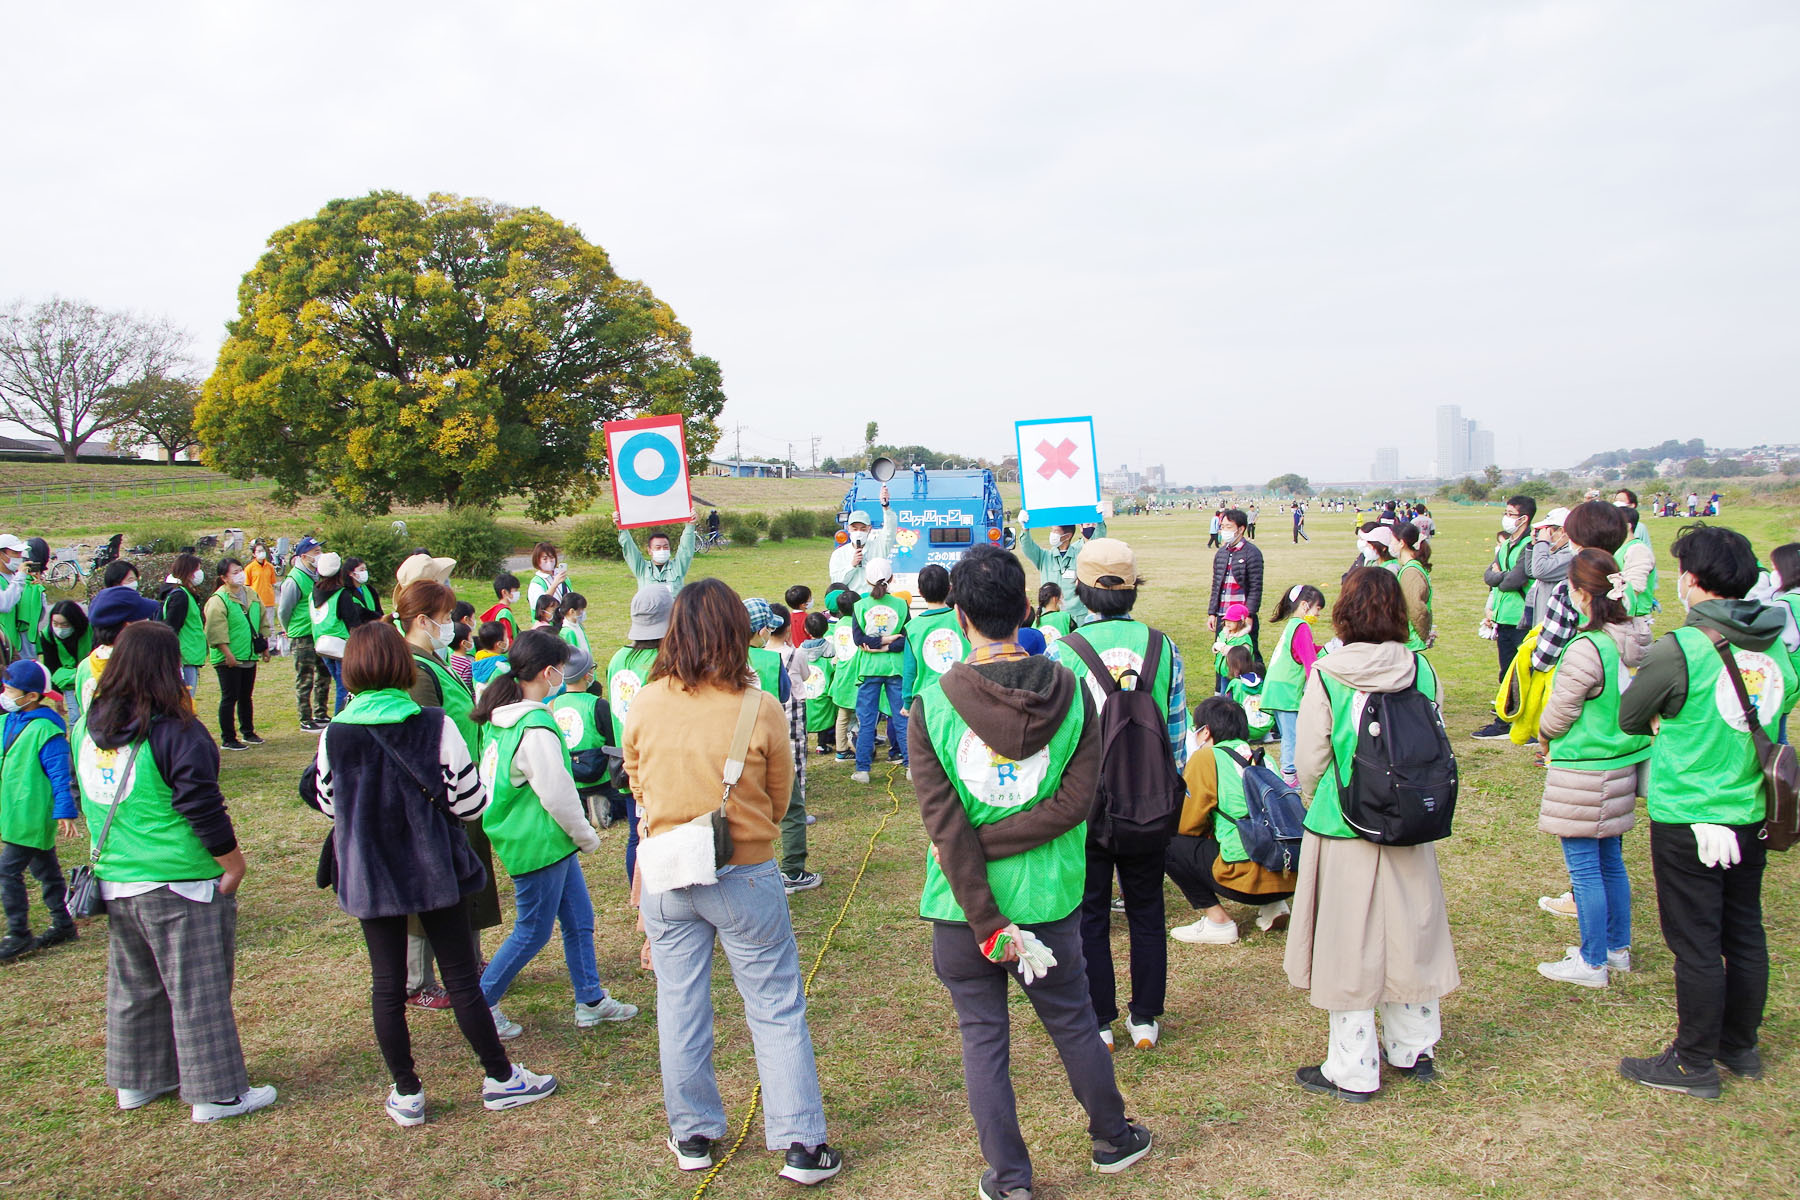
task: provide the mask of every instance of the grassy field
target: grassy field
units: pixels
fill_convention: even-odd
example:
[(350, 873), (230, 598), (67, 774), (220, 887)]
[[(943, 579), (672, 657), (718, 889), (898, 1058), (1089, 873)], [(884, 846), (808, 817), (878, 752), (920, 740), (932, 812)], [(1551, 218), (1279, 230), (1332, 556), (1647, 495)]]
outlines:
[[(1575, 924), (1537, 911), (1535, 898), (1568, 886), (1555, 840), (1535, 830), (1540, 779), (1527, 750), (1466, 739), (1486, 718), (1495, 672), (1491, 645), (1474, 637), (1497, 510), (1445, 508), (1435, 546), (1439, 663), (1465, 783), (1456, 832), (1440, 850), (1463, 986), (1446, 1000), (1438, 1084), (1392, 1081), (1378, 1103), (1353, 1107), (1296, 1090), (1292, 1071), (1323, 1056), (1325, 1023), (1282, 974), (1283, 934), (1250, 934), (1234, 947), (1170, 946), (1171, 976), (1163, 1045), (1115, 1059), (1130, 1111), (1157, 1135), (1153, 1156), (1119, 1178), (1089, 1174), (1085, 1133), (1051, 1047), (1016, 996), (1014, 1073), (1041, 1197), (1765, 1197), (1797, 1194), (1795, 1113), (1800, 1111), (1800, 918), (1795, 855), (1772, 863), (1764, 892), (1773, 966), (1761, 1083), (1732, 1080), (1717, 1104), (1651, 1091), (1618, 1078), (1617, 1058), (1660, 1049), (1674, 1028), (1670, 959), (1657, 934), (1645, 828), (1628, 835), (1638, 970), (1601, 992), (1548, 983), (1533, 968), (1575, 939)], [(585, 867), (600, 917), (599, 966), (609, 988), (646, 1010), (635, 1022), (584, 1033), (572, 1028), (570, 987), (554, 945), (521, 975), (505, 1007), (528, 1031), (512, 1048), (523, 1063), (563, 1078), (559, 1097), (512, 1113), (487, 1114), (478, 1103), (479, 1072), (447, 1013), (414, 1015), (416, 1048), (433, 1112), (425, 1128), (397, 1129), (379, 1111), (388, 1084), (368, 1024), (365, 963), (354, 923), (310, 882), (324, 822), (297, 801), (294, 783), (314, 739), (295, 729), (289, 665), (266, 666), (257, 693), (266, 748), (226, 757), (224, 785), (252, 868), (242, 891), (237, 1011), (253, 1080), (281, 1087), (278, 1106), (242, 1122), (196, 1127), (175, 1103), (119, 1114), (103, 1079), (104, 922), (89, 923), (79, 944), (1, 970), (0, 1193), (10, 1196), (240, 1197), (263, 1189), (303, 1197), (686, 1197), (695, 1190), (664, 1149), (652, 978), (638, 971), (617, 828)], [(873, 857), (811, 989), (811, 1021), (831, 1129), (849, 1164), (828, 1194), (893, 1198), (968, 1196), (982, 1165), (963, 1097), (954, 1014), (929, 968), (928, 937), (915, 916), (925, 846), (904, 780), (855, 787), (846, 767), (812, 760), (812, 862), (827, 884), (792, 901), (803, 962), (809, 966), (849, 895), (856, 866), (873, 838)], [(1173, 634), (1188, 654), (1191, 703), (1207, 692), (1204, 519), (1189, 515), (1118, 520), (1148, 579), (1140, 614)], [(1334, 588), (1353, 551), (1349, 517), (1314, 515), (1309, 545), (1291, 546), (1279, 521), (1264, 521), (1268, 596), (1299, 581)], [(695, 563), (747, 593), (777, 598), (791, 582), (824, 583), (825, 542), (726, 550)], [(723, 969), (715, 975), (721, 1080), (735, 1128), (756, 1080), (740, 1004)], [(598, 647), (622, 636), (631, 581), (617, 564), (576, 564), (575, 585), (592, 599), (590, 634)], [(747, 1147), (709, 1189), (716, 1198), (791, 1194), (761, 1146), (759, 1119)], [(1733, 513), (1761, 550), (1797, 535), (1791, 509)], [(1662, 626), (1679, 620), (1672, 571), (1664, 558)], [(1170, 886), (1170, 924), (1193, 919)], [(1678, 523), (1660, 521), (1651, 536), (1664, 550)], [(218, 694), (205, 679), (203, 711)]]

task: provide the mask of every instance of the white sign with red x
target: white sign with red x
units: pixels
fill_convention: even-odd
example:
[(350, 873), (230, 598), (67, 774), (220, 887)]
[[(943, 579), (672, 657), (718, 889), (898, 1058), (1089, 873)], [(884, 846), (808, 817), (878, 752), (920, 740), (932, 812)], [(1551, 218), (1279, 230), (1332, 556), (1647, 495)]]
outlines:
[(1092, 417), (1024, 420), (1015, 423), (1023, 507), (1029, 512), (1028, 526), (1039, 528), (1055, 525), (1092, 523), (1096, 518), (1101, 497)]

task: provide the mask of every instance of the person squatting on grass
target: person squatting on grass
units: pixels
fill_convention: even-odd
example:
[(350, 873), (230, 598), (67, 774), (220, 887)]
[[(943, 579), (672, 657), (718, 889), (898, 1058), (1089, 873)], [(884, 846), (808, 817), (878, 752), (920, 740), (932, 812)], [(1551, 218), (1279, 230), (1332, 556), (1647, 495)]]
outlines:
[(535, 1074), (508, 1059), (481, 988), (479, 955), (470, 923), (469, 897), (486, 887), (487, 873), (465, 837), (463, 823), (480, 821), (489, 802), (460, 729), (439, 707), (422, 707), (407, 694), (416, 674), (411, 652), (399, 632), (386, 622), (368, 622), (348, 637), (342, 674), (352, 699), (327, 728), (301, 782), (301, 796), (333, 822), (333, 885), (341, 908), (360, 922), (370, 961), (372, 1017), (376, 1039), (393, 1081), (383, 1109), (398, 1125), (415, 1126), (425, 1122), (425, 1093), (414, 1062), (407, 1018), (408, 919), (417, 919), (437, 959), (459, 1028), (484, 1068), (483, 1106), (496, 1111), (539, 1100), (557, 1090), (556, 1077)]
[(1085, 842), (1101, 757), (1095, 700), (1068, 669), (1043, 656), (1028, 656), (1015, 636), (1027, 610), (1024, 569), (1010, 553), (984, 545), (964, 554), (950, 574), (957, 624), (972, 650), (915, 699), (907, 728), (921, 818), (931, 844), (919, 914), (931, 924), (933, 970), (952, 998), (961, 1034), (965, 1085), (987, 1169), (978, 1182), (978, 1195), (991, 1200), (1029, 1194), (1033, 1178), (1010, 1077), (1009, 978), (1017, 975), (1038, 1018), (1055, 1044), (1072, 1090), (1087, 1115), (1095, 1170), (1121, 1172), (1150, 1151), (1151, 1134), (1127, 1118), (1108, 1049), (1095, 1035), (1080, 910), (1088, 876)]
[(721, 580), (709, 578), (687, 585), (675, 598), (648, 685), (636, 696), (623, 735), (624, 764), (648, 840), (719, 808), (723, 774), (748, 691), (753, 689), (754, 721), (740, 774), (725, 805), (733, 849), (713, 884), (642, 891), (641, 910), (657, 978), (657, 1024), (669, 1147), (681, 1170), (707, 1170), (728, 1127), (713, 1060), (712, 964), (715, 943), (721, 944), (744, 1004), (763, 1092), (766, 1147), (786, 1153), (781, 1176), (807, 1185), (822, 1182), (841, 1170), (842, 1153), (829, 1145), (798, 954), (774, 847), (794, 778), (794, 758), (788, 719), (778, 698), (761, 690), (747, 654), (752, 633), (750, 616), (737, 594)]

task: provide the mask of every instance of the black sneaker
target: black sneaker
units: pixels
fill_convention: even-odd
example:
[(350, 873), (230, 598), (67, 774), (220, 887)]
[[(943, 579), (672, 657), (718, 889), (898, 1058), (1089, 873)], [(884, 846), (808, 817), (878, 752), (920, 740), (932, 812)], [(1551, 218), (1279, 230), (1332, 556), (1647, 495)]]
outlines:
[(0, 961), (9, 961), (36, 949), (36, 939), (29, 935), (8, 934), (0, 943)]
[(1694, 1069), (1683, 1064), (1672, 1046), (1656, 1056), (1649, 1058), (1626, 1058), (1621, 1060), (1619, 1070), (1622, 1076), (1650, 1087), (1687, 1094), (1701, 1099), (1717, 1099), (1722, 1092), (1717, 1068), (1710, 1064), (1703, 1069)]
[(1472, 737), (1478, 740), (1505, 740), (1510, 738), (1510, 724), (1496, 719), (1485, 726), (1473, 732)]
[(76, 926), (71, 922), (63, 924), (56, 924), (35, 940), (34, 948), (41, 950), (77, 940), (79, 935)]
[(1745, 1051), (1731, 1055), (1722, 1055), (1715, 1059), (1716, 1064), (1743, 1078), (1752, 1079), (1762, 1079), (1763, 1066), (1758, 1049), (1753, 1047)]
[(708, 1169), (713, 1165), (712, 1148), (712, 1139), (702, 1136), (687, 1138), (677, 1142), (671, 1134), (666, 1140), (666, 1146), (676, 1155), (678, 1168), (684, 1171), (692, 1171)]
[(1019, 1187), (1001, 1191), (994, 1179), (996, 1173), (990, 1169), (983, 1173), (978, 1183), (978, 1197), (982, 1200), (1032, 1200), (1032, 1193), (1029, 1188)]
[(328, 723), (316, 721), (311, 718), (303, 718), (300, 722), (300, 728), (305, 731), (312, 732), (317, 732), (326, 728)]
[(1404, 1067), (1388, 1064), (1390, 1069), (1398, 1072), (1402, 1075), (1420, 1082), (1430, 1082), (1435, 1080), (1435, 1066), (1433, 1057), (1429, 1055), (1420, 1055), (1412, 1066)]
[(1296, 1074), (1296, 1081), (1300, 1087), (1309, 1092), (1331, 1096), (1350, 1103), (1360, 1103), (1367, 1102), (1379, 1093), (1379, 1089), (1365, 1092), (1343, 1088), (1326, 1078), (1318, 1066), (1300, 1068)]
[(809, 1150), (801, 1142), (793, 1142), (786, 1154), (784, 1166), (779, 1173), (781, 1177), (808, 1187), (819, 1184), (837, 1175), (842, 1169), (842, 1153), (824, 1142)]
[(253, 733), (247, 732), (241, 735), (241, 740), (245, 743), (252, 746), (259, 746), (265, 744), (265, 740)]
[(235, 740), (224, 741), (220, 743), (220, 748), (225, 750), (244, 751), (249, 748), (245, 743)]
[(1147, 1154), (1151, 1148), (1153, 1139), (1147, 1128), (1128, 1120), (1128, 1131), (1126, 1137), (1119, 1143), (1094, 1141), (1091, 1163), (1094, 1170), (1103, 1173), (1118, 1173), (1128, 1168)]

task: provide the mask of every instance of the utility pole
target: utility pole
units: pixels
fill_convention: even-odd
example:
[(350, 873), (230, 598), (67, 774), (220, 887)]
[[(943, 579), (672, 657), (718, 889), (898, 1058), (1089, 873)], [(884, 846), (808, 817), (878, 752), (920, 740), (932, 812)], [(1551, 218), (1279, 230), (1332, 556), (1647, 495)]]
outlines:
[(789, 471), (793, 464), (792, 442), (787, 442), (787, 452), (786, 461), (783, 467), (783, 477), (787, 479)]
[(819, 460), (818, 453), (821, 440), (819, 436), (816, 435), (811, 437), (811, 466), (814, 471), (818, 470)]
[(740, 464), (742, 461), (741, 436), (744, 426), (740, 424), (734, 427), (736, 442), (735, 458)]

